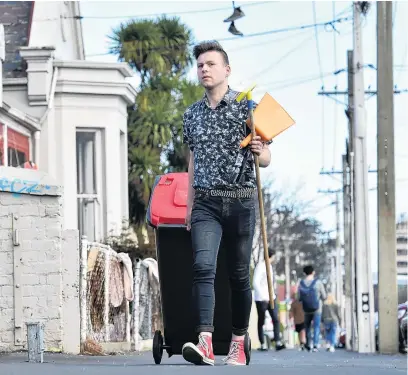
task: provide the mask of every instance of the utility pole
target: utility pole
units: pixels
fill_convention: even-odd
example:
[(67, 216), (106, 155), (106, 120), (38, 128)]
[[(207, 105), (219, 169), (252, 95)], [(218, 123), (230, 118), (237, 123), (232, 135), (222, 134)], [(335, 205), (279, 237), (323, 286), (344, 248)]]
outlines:
[(365, 102), (362, 48), (362, 35), (361, 31), (362, 15), (368, 10), (369, 2), (354, 2), (353, 11), (354, 53), (354, 104), (355, 108), (353, 121), (355, 162), (355, 216), (356, 246), (357, 312), (358, 336), (358, 352), (363, 353), (375, 353), (374, 305), (371, 264), (369, 233), (368, 180), (367, 146), (366, 143), (366, 123), (364, 102)]
[(345, 276), (344, 280), (345, 282), (345, 301), (343, 326), (346, 328), (346, 341), (345, 343), (347, 351), (352, 349), (351, 343), (352, 341), (352, 320), (351, 297), (351, 275), (350, 230), (350, 189), (348, 171), (348, 166), (347, 155), (342, 155), (343, 177), (343, 214), (344, 254)]
[(344, 322), (344, 316), (343, 311), (344, 307), (343, 298), (343, 270), (341, 258), (340, 226), (340, 202), (339, 193), (343, 190), (318, 190), (319, 193), (336, 194), (336, 200), (331, 204), (334, 204), (336, 211), (336, 231), (335, 250), (330, 253), (330, 276), (331, 292), (335, 297), (340, 308), (342, 312), (342, 319)]
[[(330, 276), (331, 292), (335, 297), (337, 294), (336, 274), (336, 273), (335, 252), (331, 251), (330, 254), (330, 268), (331, 272)], [(329, 235), (327, 240), (328, 241), (329, 239)]]
[(349, 237), (350, 248), (349, 246), (350, 272), (348, 276), (350, 284), (350, 288), (351, 330), (351, 334), (349, 339), (349, 344), (352, 350), (357, 351), (357, 338), (358, 334), (357, 329), (357, 310), (356, 287), (356, 266), (355, 243), (355, 218), (354, 193), (355, 189), (354, 168), (354, 85), (354, 53), (351, 49), (347, 51), (348, 71), (348, 107), (347, 112), (349, 123), (348, 160), (349, 172), (349, 202), (350, 218)]
[(378, 91), (377, 116), (377, 135), (378, 139), (377, 146), (378, 156), (377, 160), (378, 170), (377, 178), (378, 184), (378, 262), (379, 266), (378, 289), (379, 333), (379, 349), (381, 353), (393, 354), (398, 352), (398, 340), (397, 313), (398, 298), (397, 289), (396, 238), (395, 186), (394, 145), (393, 88), (393, 59), (392, 14), (392, 2), (377, 1), (377, 87)]
[(291, 274), (290, 269), (290, 241), (289, 232), (287, 228), (285, 231), (284, 245), (285, 267), (285, 288), (286, 310), (286, 330), (287, 334), (286, 341), (290, 349), (294, 346), (294, 342), (292, 330), (290, 324), (289, 310), (290, 306), (290, 299), (291, 283), (290, 278)]
[(336, 299), (340, 309), (341, 313), (342, 322), (344, 322), (344, 314), (343, 291), (343, 274), (342, 269), (343, 271), (342, 262), (340, 236), (340, 206), (339, 193), (337, 193), (336, 196), (335, 206), (336, 210), (336, 246), (335, 250), (336, 266)]

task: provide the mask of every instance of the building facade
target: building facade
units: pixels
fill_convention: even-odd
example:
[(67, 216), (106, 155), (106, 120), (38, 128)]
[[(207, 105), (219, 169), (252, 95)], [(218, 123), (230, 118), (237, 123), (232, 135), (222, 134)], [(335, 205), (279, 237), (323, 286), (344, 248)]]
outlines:
[(119, 234), (123, 224), (128, 218), (127, 137), (127, 107), (135, 102), (136, 90), (127, 80), (134, 75), (129, 66), (123, 63), (101, 63), (85, 61), (79, 2), (69, 1), (54, 1), (50, 2), (0, 2), (0, 23), (5, 31), (0, 34), (0, 60), (3, 66), (3, 75), (0, 79), (0, 165), (38, 169), (47, 173), (63, 187), (64, 196), (63, 219), (64, 229), (77, 229), (91, 241), (100, 241), (112, 234)]

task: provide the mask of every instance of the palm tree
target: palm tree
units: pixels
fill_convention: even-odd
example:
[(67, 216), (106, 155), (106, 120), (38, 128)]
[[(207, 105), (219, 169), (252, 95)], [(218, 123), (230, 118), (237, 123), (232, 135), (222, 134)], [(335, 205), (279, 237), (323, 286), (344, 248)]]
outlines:
[(184, 77), (192, 63), (192, 57), (190, 49), (192, 42), (192, 34), (190, 29), (177, 18), (162, 17), (155, 20), (134, 20), (120, 24), (118, 28), (114, 29), (112, 34), (110, 51), (118, 56), (119, 61), (126, 61), (141, 76), (141, 84), (134, 107), (129, 110), (128, 127), (130, 215), (132, 223), (140, 223), (144, 218), (146, 208), (154, 179), (156, 175), (172, 170), (181, 171), (186, 169), (188, 158), (188, 150), (182, 143), (182, 117), (186, 107), (199, 98), (203, 94), (196, 84), (187, 81)]
[(192, 32), (186, 25), (182, 24), (178, 17), (168, 18), (164, 16), (156, 20), (144, 20), (136, 21), (132, 20), (125, 23), (120, 24), (119, 27), (113, 30), (113, 34), (110, 38), (112, 43), (110, 47), (110, 52), (118, 56), (120, 61), (127, 61), (141, 76), (142, 84), (146, 83), (146, 79), (163, 74), (184, 74), (192, 62), (191, 54), (189, 50), (192, 40)]
[(189, 151), (187, 145), (183, 144), (183, 123), (182, 116), (186, 108), (203, 97), (204, 93), (204, 89), (195, 83), (183, 78), (179, 83), (177, 87), (177, 117), (171, 125), (172, 129), (172, 139), (166, 151), (169, 164), (169, 168), (168, 171), (177, 172), (187, 171), (189, 156)]

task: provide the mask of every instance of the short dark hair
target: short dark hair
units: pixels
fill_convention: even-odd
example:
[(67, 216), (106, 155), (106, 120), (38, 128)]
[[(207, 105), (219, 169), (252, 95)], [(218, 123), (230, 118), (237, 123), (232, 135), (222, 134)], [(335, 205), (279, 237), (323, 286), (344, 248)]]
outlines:
[(207, 52), (211, 51), (215, 51), (221, 53), (223, 57), (224, 61), (226, 65), (229, 65), (229, 59), (227, 54), (223, 48), (220, 44), (220, 43), (214, 40), (215, 41), (205, 41), (198, 44), (194, 46), (193, 53), (194, 56), (196, 60), (197, 60), (200, 55)]
[(314, 271), (314, 270), (313, 266), (309, 265), (308, 265), (303, 268), (303, 272), (308, 276), (312, 274)]
[(270, 258), (276, 254), (275, 250), (273, 248), (269, 247), (268, 250), (268, 254), (269, 258)]

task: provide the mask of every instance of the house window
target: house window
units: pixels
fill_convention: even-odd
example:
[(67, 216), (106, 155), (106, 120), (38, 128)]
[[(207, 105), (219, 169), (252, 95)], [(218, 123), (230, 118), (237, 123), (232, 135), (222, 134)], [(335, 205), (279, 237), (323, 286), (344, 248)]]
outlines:
[(100, 241), (104, 237), (103, 206), (102, 181), (103, 162), (102, 159), (102, 135), (100, 130), (93, 130), (77, 129), (76, 137), (77, 179), (77, 192), (78, 228), (81, 236), (86, 235), (89, 241)]
[(23, 134), (20, 132), (15, 130), (4, 124), (0, 124), (0, 165), (6, 166), (17, 167), (25, 167), (25, 163), (30, 160), (30, 136)]
[(121, 163), (120, 167), (121, 171), (121, 184), (122, 188), (121, 191), (122, 217), (127, 219), (128, 215), (128, 187), (127, 180), (128, 170), (127, 139), (126, 134), (120, 130), (120, 147)]

